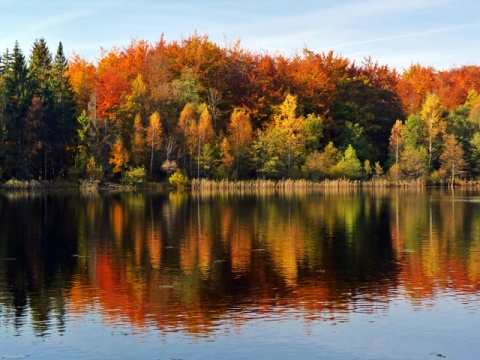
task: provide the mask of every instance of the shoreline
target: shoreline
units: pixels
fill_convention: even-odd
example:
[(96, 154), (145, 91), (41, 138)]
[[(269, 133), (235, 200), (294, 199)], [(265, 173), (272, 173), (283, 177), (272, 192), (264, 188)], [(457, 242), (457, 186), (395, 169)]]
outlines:
[[(246, 190), (250, 191), (266, 189), (273, 190), (282, 190), (349, 189), (383, 189), (406, 188), (452, 188), (451, 183), (435, 184), (429, 184), (423, 179), (408, 181), (391, 181), (386, 179), (366, 180), (352, 180), (344, 179), (313, 181), (303, 179), (293, 180), (289, 179), (283, 180), (264, 180), (260, 179), (231, 181), (225, 180), (191, 179), (187, 187), (178, 189), (165, 182), (161, 183), (148, 183), (144, 185), (135, 186), (116, 183), (84, 180), (76, 182), (23, 180), (11, 179), (0, 185), (0, 190), (9, 191), (49, 191), (53, 190), (66, 191), (123, 191), (160, 190), (225, 191)], [(480, 188), (480, 180), (457, 180), (453, 188), (466, 188), (475, 189)]]

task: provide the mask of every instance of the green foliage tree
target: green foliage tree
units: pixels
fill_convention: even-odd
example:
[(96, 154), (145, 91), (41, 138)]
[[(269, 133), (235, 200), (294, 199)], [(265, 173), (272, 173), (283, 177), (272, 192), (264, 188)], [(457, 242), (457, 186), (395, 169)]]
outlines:
[[(396, 120), (403, 117), (400, 99), (392, 86), (396, 81), (396, 75), (390, 69), (381, 67), (367, 59), (366, 63), (361, 67), (357, 68), (357, 76), (353, 77), (346, 76), (338, 80), (337, 85), (338, 93), (335, 104), (331, 110), (331, 116), (337, 120), (338, 126), (334, 135), (339, 136), (345, 128), (347, 121), (362, 128), (364, 139), (372, 153), (368, 155), (361, 154), (359, 146), (359, 156), (363, 161), (367, 158), (383, 161), (387, 161), (388, 151), (388, 137), (391, 129)], [(358, 144), (351, 143), (357, 148)]]
[[(94, 119), (90, 118), (85, 109), (77, 119), (78, 124), (77, 133), (77, 143), (75, 159), (75, 164), (73, 168), (70, 172), (74, 177), (84, 177), (88, 172), (87, 167), (89, 163), (90, 169), (95, 169), (91, 171), (96, 172), (95, 178), (102, 178), (104, 177), (97, 174), (101, 166), (96, 159), (100, 159), (102, 152), (102, 145), (100, 142), (99, 132)], [(101, 167), (101, 168), (103, 172), (103, 167)]]
[(302, 131), (305, 143), (305, 152), (308, 154), (312, 152), (320, 149), (321, 139), (322, 141), (323, 135), (324, 127), (322, 118), (313, 114), (310, 114), (305, 118)]
[(469, 118), (473, 125), (476, 131), (480, 131), (480, 99), (477, 93), (475, 100), (471, 100), (470, 105), (470, 107)]
[(363, 128), (358, 123), (354, 124), (348, 121), (347, 121), (343, 129), (340, 139), (341, 144), (340, 148), (345, 150), (351, 145), (356, 149), (358, 158), (362, 161), (372, 158), (374, 156), (374, 152), (371, 144), (367, 142), (365, 137)]
[(360, 161), (357, 156), (356, 152), (352, 145), (349, 145), (345, 151), (343, 156), (339, 162), (334, 166), (332, 170), (334, 177), (338, 178), (342, 178), (353, 179), (358, 178), (362, 169), (362, 165)]
[(476, 130), (475, 126), (471, 120), (469, 119), (470, 107), (466, 105), (461, 105), (452, 111), (450, 111), (447, 117), (447, 128), (446, 133), (454, 136), (461, 146), (465, 154), (465, 158), (471, 158), (468, 155), (471, 151), (470, 141), (472, 138)]
[(216, 156), (214, 147), (210, 143), (206, 143), (203, 147), (200, 153), (201, 155), (199, 156), (198, 163), (201, 171), (200, 175), (209, 178), (211, 177), (215, 170), (215, 158)]
[(480, 132), (475, 132), (475, 133), (469, 143), (471, 151), (470, 157), (471, 169), (475, 175), (479, 175), (480, 173)]
[(263, 131), (258, 131), (257, 134), (256, 139), (253, 145), (253, 154), (257, 172), (261, 178), (270, 178), (279, 179), (283, 177), (286, 172), (286, 165), (284, 161), (285, 156), (284, 151), (284, 146), (280, 130), (274, 127)]
[(340, 151), (334, 146), (332, 142), (329, 142), (322, 153), (320, 170), (328, 177), (335, 177), (335, 167), (337, 163), (341, 161), (342, 155)]
[(418, 114), (410, 114), (406, 120), (404, 125), (403, 132), (404, 145), (405, 147), (409, 146), (415, 148), (423, 146), (426, 135), (425, 131), (424, 124), (420, 115)]

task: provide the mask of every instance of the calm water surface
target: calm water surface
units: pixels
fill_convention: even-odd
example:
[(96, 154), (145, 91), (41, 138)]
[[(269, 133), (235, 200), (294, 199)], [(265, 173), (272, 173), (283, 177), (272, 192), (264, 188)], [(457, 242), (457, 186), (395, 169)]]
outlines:
[(218, 359), (480, 359), (480, 193), (438, 191), (386, 190), (378, 191), (291, 193), (67, 193), (0, 193), (0, 359)]

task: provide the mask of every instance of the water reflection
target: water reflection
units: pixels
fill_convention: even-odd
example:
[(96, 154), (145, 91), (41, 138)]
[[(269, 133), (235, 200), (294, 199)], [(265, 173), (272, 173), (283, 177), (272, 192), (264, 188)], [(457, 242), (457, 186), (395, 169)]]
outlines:
[(181, 331), (196, 336), (206, 336), (216, 331), (220, 323), (237, 327), (248, 320), (268, 317), (278, 319), (293, 312), (307, 321), (320, 320), (332, 323), (347, 321), (352, 313), (376, 314), (386, 312), (397, 299), (408, 299), (413, 307), (427, 306), (438, 297), (447, 295), (468, 303), (479, 291), (480, 261), (480, 196), (465, 192), (398, 190), (375, 191), (263, 193), (114, 193), (110, 194), (44, 193), (5, 193), (0, 195), (0, 284), (1, 320), (20, 332), (30, 325), (38, 336), (65, 331), (66, 321), (97, 312), (105, 323), (130, 323), (138, 332), (152, 327), (167, 332)]

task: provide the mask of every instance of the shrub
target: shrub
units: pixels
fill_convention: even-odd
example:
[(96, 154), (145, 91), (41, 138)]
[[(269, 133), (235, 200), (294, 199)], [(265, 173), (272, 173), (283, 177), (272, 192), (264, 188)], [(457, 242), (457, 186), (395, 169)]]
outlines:
[(398, 164), (393, 164), (390, 169), (388, 173), (388, 177), (390, 181), (394, 182), (398, 182), (400, 179), (401, 174), (400, 167)]
[(189, 182), (189, 180), (188, 176), (185, 172), (180, 169), (178, 169), (171, 175), (169, 179), (169, 183), (173, 186), (181, 189), (187, 186)]
[(146, 180), (146, 169), (143, 167), (134, 167), (124, 172), (122, 183), (131, 186), (135, 186), (144, 184)]

